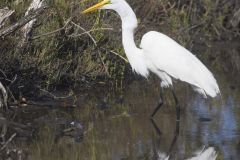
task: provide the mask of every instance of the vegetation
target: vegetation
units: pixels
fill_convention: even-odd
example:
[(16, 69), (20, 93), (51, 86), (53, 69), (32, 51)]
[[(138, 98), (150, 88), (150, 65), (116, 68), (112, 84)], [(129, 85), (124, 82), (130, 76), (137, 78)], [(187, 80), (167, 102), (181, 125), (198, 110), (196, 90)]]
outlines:
[[(45, 0), (46, 9), (38, 16), (36, 22), (28, 35), (24, 37), (24, 29), (20, 27), (5, 36), (1, 36), (2, 32), (25, 17), (32, 0), (0, 0), (0, 10), (6, 6), (15, 11), (1, 27), (1, 11), (0, 15), (0, 75), (0, 120), (0, 159), (47, 159), (78, 159), (82, 157), (91, 157), (91, 159), (105, 159), (112, 156), (108, 150), (120, 147), (132, 150), (126, 146), (126, 141), (118, 141), (127, 138), (132, 138), (138, 142), (139, 133), (143, 133), (142, 140), (149, 144), (149, 134), (152, 129), (145, 117), (150, 106), (156, 106), (155, 101), (158, 97), (159, 88), (154, 85), (145, 86), (141, 83), (132, 83), (125, 96), (122, 92), (123, 83), (134, 77), (123, 50), (121, 40), (121, 23), (117, 15), (109, 11), (101, 11), (86, 15), (81, 14), (82, 10), (97, 2), (97, 0)], [(222, 77), (227, 72), (234, 70), (240, 73), (239, 41), (235, 41), (239, 49), (232, 51), (223, 45), (234, 45), (231, 40), (239, 38), (240, 32), (240, 14), (240, 4), (239, 0), (203, 0), (199, 1), (193, 0), (127, 0), (131, 5), (136, 13), (139, 21), (139, 26), (136, 31), (136, 43), (140, 43), (142, 35), (148, 31), (153, 30), (163, 32), (191, 50), (211, 66), (219, 68)], [(172, 139), (171, 131), (174, 131), (175, 111), (174, 107), (164, 107), (162, 113), (168, 112), (173, 114), (158, 116), (163, 131), (172, 130), (165, 133), (167, 138), (161, 139), (168, 144), (167, 139)], [(95, 87), (90, 88), (94, 91), (79, 95), (75, 93), (65, 97), (57, 97), (57, 89), (63, 89), (62, 94), (69, 93), (73, 88), (84, 89), (98, 83), (103, 84), (111, 84), (109, 88), (98, 91)], [(224, 137), (228, 133), (221, 122), (222, 114), (226, 112), (213, 102), (212, 108), (205, 112), (213, 111), (216, 107), (219, 116), (215, 116), (219, 126), (212, 122), (210, 127), (217, 128), (215, 132), (220, 134), (224, 131), (223, 140), (219, 144), (229, 140)], [(233, 95), (233, 99), (239, 99), (239, 94), (234, 94), (238, 87), (237, 78), (230, 86), (231, 91), (222, 93), (222, 97), (230, 100), (221, 102), (235, 106), (228, 94)], [(124, 159), (152, 159), (151, 151), (148, 149), (140, 154), (134, 154), (131, 150)], [(188, 103), (182, 105), (183, 111), (198, 102), (187, 96), (191, 92), (187, 91), (179, 94), (181, 99), (187, 98), (183, 102)], [(189, 134), (188, 127), (192, 121), (196, 127), (195, 121), (199, 115), (190, 113), (196, 118), (188, 119), (183, 119), (184, 125), (180, 132)], [(195, 136), (195, 127), (193, 127), (195, 139), (190, 139), (194, 144), (199, 142), (200, 132)], [(158, 136), (153, 135), (153, 149), (158, 148)], [(226, 115), (228, 121), (223, 124), (235, 124), (239, 118), (231, 119)], [(169, 98), (165, 99), (167, 106), (173, 106), (174, 102)], [(4, 112), (2, 105), (11, 106), (10, 112)], [(72, 141), (81, 142), (84, 136), (83, 145), (76, 146)], [(186, 147), (187, 154), (192, 153), (192, 145)], [(202, 117), (204, 125), (212, 119)], [(222, 51), (211, 46), (214, 41)], [(233, 113), (237, 118), (238, 111), (236, 106)], [(137, 110), (145, 116), (135, 116)], [(224, 82), (229, 81), (230, 77), (225, 76)], [(123, 102), (127, 96), (130, 102)], [(120, 89), (116, 96), (115, 88)], [(239, 148), (239, 142), (233, 145)], [(8, 93), (9, 97), (5, 96), (3, 92)], [(54, 94), (48, 92), (55, 89)], [(197, 128), (202, 129), (199, 122)], [(185, 145), (181, 140), (179, 145)], [(112, 146), (112, 139), (116, 145)], [(225, 143), (222, 148), (227, 148)], [(224, 105), (220, 107), (230, 108)], [(52, 101), (49, 96), (56, 100)]]
[[(131, 70), (128, 64), (123, 57), (125, 57), (121, 44), (120, 23), (116, 15), (109, 12), (97, 12), (87, 15), (82, 15), (81, 11), (96, 2), (91, 0), (85, 0), (80, 2), (75, 0), (56, 0), (45, 2), (50, 8), (45, 11), (37, 20), (26, 47), (19, 52), (17, 47), (21, 38), (20, 34), (21, 30), (15, 32), (1, 40), (0, 47), (0, 67), (10, 80), (17, 74), (17, 86), (21, 85), (25, 86), (26, 93), (30, 93), (29, 88), (36, 88), (36, 86), (43, 88), (52, 89), (61, 86), (74, 87), (80, 84), (84, 86), (90, 82), (98, 82), (104, 80), (113, 80), (118, 86), (124, 78), (131, 74)], [(151, 29), (163, 32), (169, 35), (191, 50), (193, 44), (198, 43), (202, 45), (207, 45), (207, 41), (231, 39), (239, 37), (239, 25), (234, 27), (231, 25), (232, 17), (239, 7), (239, 2), (233, 0), (229, 1), (221, 0), (204, 0), (200, 1), (188, 0), (177, 1), (161, 0), (153, 0), (143, 5), (144, 1), (130, 1), (139, 19), (139, 27), (136, 33), (136, 42), (139, 43), (143, 34)], [(15, 11), (5, 26), (5, 28), (19, 20), (25, 13), (31, 2), (30, 0), (24, 1), (0, 1), (0, 8), (7, 6)]]

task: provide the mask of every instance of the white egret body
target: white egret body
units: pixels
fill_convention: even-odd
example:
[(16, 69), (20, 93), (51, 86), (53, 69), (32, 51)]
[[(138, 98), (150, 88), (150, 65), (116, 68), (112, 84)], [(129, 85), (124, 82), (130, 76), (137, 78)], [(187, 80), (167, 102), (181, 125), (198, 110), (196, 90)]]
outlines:
[(142, 76), (147, 77), (150, 71), (156, 74), (161, 80), (161, 87), (172, 87), (172, 78), (174, 78), (188, 83), (192, 85), (195, 91), (196, 91), (205, 97), (209, 96), (214, 97), (219, 93), (220, 93), (218, 85), (215, 79), (210, 71), (190, 52), (175, 41), (167, 36), (161, 33), (154, 31), (149, 32), (144, 35), (141, 41), (140, 48), (137, 47), (134, 41), (134, 31), (137, 26), (137, 19), (135, 14), (129, 5), (125, 0), (105, 0), (87, 9), (83, 13), (90, 12), (97, 9), (110, 9), (116, 11), (120, 16), (122, 23), (122, 41), (125, 52), (131, 66), (134, 71)]

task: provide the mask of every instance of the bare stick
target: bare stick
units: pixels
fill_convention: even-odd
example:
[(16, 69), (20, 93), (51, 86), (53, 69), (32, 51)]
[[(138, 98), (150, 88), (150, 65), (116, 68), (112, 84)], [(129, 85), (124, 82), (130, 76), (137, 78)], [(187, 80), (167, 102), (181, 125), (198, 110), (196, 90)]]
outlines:
[(110, 52), (111, 53), (119, 57), (127, 63), (129, 63), (129, 61), (125, 58), (116, 52), (112, 50), (109, 50), (105, 48), (101, 47), (103, 49)]
[[(0, 90), (2, 93), (3, 101), (2, 105), (3, 103), (3, 107), (7, 108), (8, 106), (7, 105), (8, 95), (6, 90), (4, 86), (3, 86), (1, 82), (0, 83)], [(0, 105), (0, 107), (1, 107), (1, 106)]]
[[(5, 123), (6, 124), (2, 124), (2, 130), (0, 136), (2, 140), (2, 144), (6, 143), (5, 142), (5, 137), (7, 133), (8, 127), (7, 129), (7, 124)], [(1, 118), (3, 118), (2, 116)]]
[(96, 41), (91, 34), (84, 29), (84, 28), (77, 24), (71, 21), (71, 23), (79, 28), (85, 32), (86, 32), (86, 34), (90, 37), (93, 42), (95, 46), (97, 46), (97, 42)]
[[(28, 39), (32, 30), (33, 27), (36, 22), (37, 19), (35, 18), (33, 19), (26, 24), (24, 26), (22, 29), (24, 39)], [(32, 11), (34, 11), (39, 8), (43, 6), (43, 4), (44, 0), (33, 0), (31, 4), (30, 5), (30, 6), (25, 14), (25, 16), (29, 15)]]
[(32, 38), (30, 39), (33, 40), (43, 37), (41, 36), (47, 36), (52, 35), (65, 29), (68, 25), (70, 21), (71, 20), (68, 20), (63, 27), (60, 28), (50, 32), (39, 35)]
[(101, 54), (99, 50), (97, 50), (99, 57), (104, 68), (104, 69), (108, 76), (110, 76), (110, 75), (106, 66), (101, 56)]
[(7, 78), (7, 77), (5, 73), (1, 68), (0, 70), (1, 74), (5, 77), (3, 78)]
[(113, 28), (96, 28), (98, 29), (93, 29), (88, 31), (82, 32), (84, 33), (77, 34), (69, 35), (69, 37), (74, 37), (72, 38), (83, 36), (81, 35), (89, 34), (91, 32), (102, 30), (113, 30)]
[(237, 12), (235, 12), (233, 17), (231, 21), (231, 23), (233, 27), (237, 27), (240, 22), (240, 7)]
[(0, 150), (1, 152), (4, 148), (8, 147), (7, 146), (13, 139), (17, 134), (15, 132), (7, 141), (1, 148)]
[(12, 33), (27, 23), (33, 19), (37, 17), (42, 14), (44, 10), (48, 8), (47, 6), (42, 6), (44, 7), (40, 7), (40, 8), (35, 10), (35, 12), (31, 13), (28, 15), (22, 18), (17, 22), (9, 27), (0, 31), (0, 37), (4, 38), (5, 37)]
[[(77, 24), (73, 22), (70, 22), (85, 32), (90, 38), (93, 42), (96, 47), (97, 47), (97, 42), (96, 41), (90, 33), (91, 32), (86, 31), (84, 28)], [(109, 77), (110, 75), (106, 66), (101, 56), (101, 54), (99, 50), (97, 50), (98, 56), (99, 54), (99, 59), (100, 59), (105, 71), (106, 72)]]
[(50, 92), (46, 90), (40, 88), (40, 92), (41, 91), (47, 94), (48, 94), (54, 99), (65, 99), (70, 97), (73, 95), (64, 96), (60, 97), (56, 96)]
[(15, 11), (14, 10), (10, 10), (8, 9), (10, 8), (6, 7), (2, 9), (0, 9), (0, 27), (1, 29), (3, 25), (4, 27), (5, 22)]

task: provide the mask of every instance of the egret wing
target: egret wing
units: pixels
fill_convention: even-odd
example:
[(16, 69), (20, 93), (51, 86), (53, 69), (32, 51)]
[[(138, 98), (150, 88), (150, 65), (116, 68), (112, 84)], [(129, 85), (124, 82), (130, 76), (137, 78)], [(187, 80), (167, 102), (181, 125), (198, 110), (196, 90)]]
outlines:
[(175, 41), (167, 36), (158, 32), (152, 31), (145, 34), (142, 39), (140, 46), (142, 49), (148, 62), (149, 69), (155, 73), (158, 71), (156, 70), (162, 71), (174, 78), (189, 83), (194, 86), (196, 90), (197, 90), (201, 93), (202, 88), (209, 96), (214, 97), (218, 92), (219, 94), (219, 89), (215, 79), (212, 74), (202, 63), (199, 59), (198, 59), (190, 52)]

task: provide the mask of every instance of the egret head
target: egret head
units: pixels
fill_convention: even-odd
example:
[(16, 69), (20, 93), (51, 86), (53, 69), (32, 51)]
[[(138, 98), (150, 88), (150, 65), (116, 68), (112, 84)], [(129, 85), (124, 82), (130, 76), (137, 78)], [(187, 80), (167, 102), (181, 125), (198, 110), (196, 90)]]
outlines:
[(135, 14), (132, 9), (129, 5), (125, 0), (104, 0), (100, 2), (85, 10), (81, 13), (87, 13), (100, 9), (107, 9), (116, 11), (120, 16), (122, 20), (124, 26), (133, 29), (137, 27), (137, 19)]
[(107, 9), (116, 11), (121, 17), (124, 17), (128, 15), (129, 11), (133, 11), (132, 10), (125, 0), (104, 0), (100, 2), (87, 9), (82, 12), (83, 13), (87, 13), (100, 9)]
[(83, 13), (88, 13), (94, 11), (98, 9), (108, 9), (117, 10), (117, 8), (121, 8), (121, 5), (125, 2), (126, 4), (125, 0), (104, 0), (100, 2), (87, 9), (82, 12)]

